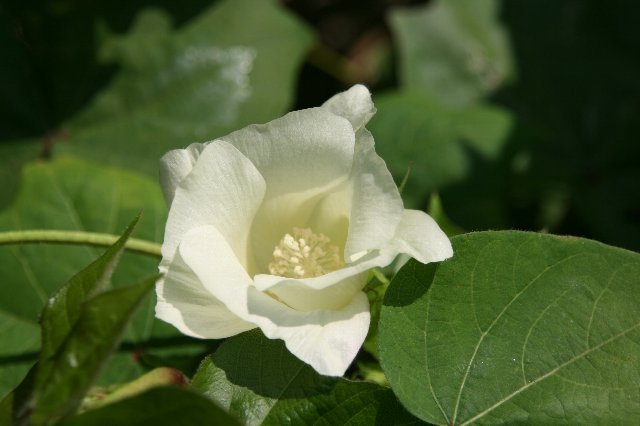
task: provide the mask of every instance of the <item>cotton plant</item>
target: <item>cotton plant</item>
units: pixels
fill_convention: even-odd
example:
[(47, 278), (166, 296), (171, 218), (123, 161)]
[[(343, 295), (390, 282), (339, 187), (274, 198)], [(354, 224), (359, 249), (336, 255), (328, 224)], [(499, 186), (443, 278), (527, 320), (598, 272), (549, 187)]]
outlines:
[[(404, 209), (398, 191), (382, 159), (375, 153), (373, 137), (365, 127), (375, 111), (368, 89), (358, 84), (316, 108), (293, 112), (266, 124), (250, 126), (213, 141), (171, 151), (161, 159), (161, 186), (170, 207), (162, 245), (153, 240), (165, 224), (161, 191), (156, 182), (73, 158), (35, 164), (25, 169), (22, 192), (14, 206), (0, 214), (0, 225), (34, 224), (42, 217), (63, 224), (71, 211), (71, 226), (129, 222), (133, 204), (149, 207), (144, 218), (136, 217), (121, 236), (76, 229), (19, 229), (0, 233), (0, 244), (55, 243), (109, 246), (97, 259), (88, 247), (50, 251), (51, 247), (0, 247), (1, 286), (0, 327), (0, 424), (30, 425), (159, 424), (177, 419), (184, 424), (413, 424), (421, 420), (430, 424), (635, 424), (640, 415), (640, 285), (640, 254), (582, 238), (516, 231), (480, 231), (448, 237), (425, 212)], [(173, 362), (185, 352), (183, 346), (153, 347), (150, 333), (115, 352), (131, 318), (131, 335), (156, 329), (148, 301), (154, 287), (157, 293), (155, 314), (180, 331), (159, 327), (155, 337), (182, 333), (201, 339), (226, 339), (211, 346), (207, 340), (187, 339), (189, 354), (179, 360), (199, 364), (195, 372)], [(367, 290), (385, 290), (373, 334), (376, 347), (358, 361), (358, 372), (377, 382), (343, 377), (372, 326)], [(367, 286), (371, 269), (388, 266), (397, 258), (409, 259), (385, 287)], [(50, 295), (40, 286), (72, 271), (79, 271)], [(35, 300), (42, 302), (39, 318), (28, 319)], [(98, 379), (106, 366), (111, 378), (106, 384)], [(145, 279), (135, 277), (142, 269), (155, 273)], [(152, 257), (121, 256), (125, 250)], [(108, 285), (117, 267), (119, 283)]]
[(170, 208), (162, 248), (161, 277), (157, 283), (156, 315), (189, 336), (208, 339), (226, 338), (257, 327), (270, 339), (282, 339), (293, 354), (323, 375), (342, 376), (355, 358), (367, 335), (371, 320), (369, 302), (364, 290), (370, 269), (389, 265), (401, 253), (424, 263), (443, 261), (454, 254), (449, 239), (430, 216), (421, 211), (405, 209), (394, 181), (384, 162), (375, 152), (373, 137), (365, 126), (376, 111), (370, 93), (365, 86), (357, 85), (327, 100), (321, 107), (292, 112), (267, 124), (250, 126), (207, 143), (195, 143), (186, 148), (170, 151), (161, 160), (161, 185)]

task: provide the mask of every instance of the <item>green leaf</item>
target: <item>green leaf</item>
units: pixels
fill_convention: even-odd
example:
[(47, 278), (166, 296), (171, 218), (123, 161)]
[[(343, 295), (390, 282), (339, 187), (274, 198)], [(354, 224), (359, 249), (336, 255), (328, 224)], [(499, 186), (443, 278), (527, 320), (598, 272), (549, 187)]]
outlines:
[(438, 424), (621, 424), (632, 422), (640, 416), (640, 255), (585, 239), (508, 231), (476, 233), (453, 237), (454, 257), (439, 265), (422, 265), (414, 261), (407, 264), (391, 283), (385, 298), (380, 321), (380, 347), (381, 363), (396, 394), (410, 411), (424, 420)]
[(124, 250), (124, 246), (134, 229), (140, 218), (140, 213), (129, 225), (117, 242), (107, 249), (99, 258), (73, 277), (45, 304), (41, 316), (42, 347), (40, 353), (40, 372), (44, 366), (42, 362), (48, 362), (49, 358), (53, 357), (77, 323), (84, 308), (83, 305), (87, 299), (100, 292), (107, 286)]
[(153, 389), (137, 396), (114, 403), (98, 409), (89, 411), (75, 417), (69, 418), (59, 423), (60, 426), (103, 426), (123, 425), (134, 426), (139, 425), (172, 426), (177, 425), (192, 426), (209, 425), (215, 426), (226, 425), (240, 425), (235, 419), (207, 399), (193, 392), (176, 388), (167, 387)]
[(436, 222), (439, 226), (445, 233), (449, 237), (457, 235), (464, 233), (463, 229), (458, 226), (450, 220), (446, 214), (442, 205), (442, 202), (438, 194), (432, 194), (430, 198), (429, 204), (428, 213)]
[(402, 86), (407, 89), (421, 91), (446, 105), (455, 106), (463, 106), (471, 104), (502, 85), (511, 74), (512, 64), (506, 32), (502, 28), (497, 19), (501, 2), (497, 0), (437, 0), (424, 6), (401, 9), (394, 9), (390, 16), (390, 23), (394, 34), (397, 38), (400, 55), (400, 74)]
[(3, 182), (0, 186), (0, 211), (9, 206), (18, 192), (20, 173), (23, 164), (27, 161), (36, 159), (40, 155), (41, 147), (37, 140), (15, 140), (17, 141), (0, 142), (0, 182)]
[(376, 98), (377, 113), (368, 125), (376, 140), (376, 149), (385, 160), (391, 172), (398, 179), (405, 175), (407, 168), (411, 163), (411, 172), (403, 192), (406, 204), (415, 207), (424, 207), (429, 193), (464, 178), (470, 169), (470, 152), (492, 161), (498, 157), (511, 130), (512, 120), (509, 112), (499, 107), (481, 104), (460, 109), (453, 109), (443, 106), (420, 93), (403, 91), (389, 93)]
[(165, 367), (161, 367), (152, 370), (130, 382), (117, 386), (106, 388), (95, 387), (89, 391), (78, 411), (81, 412), (98, 408), (124, 399), (133, 397), (153, 388), (164, 386), (184, 386), (189, 383), (187, 378), (181, 371), (171, 368)]
[[(52, 229), (101, 232), (119, 234), (142, 208), (145, 212), (136, 229), (135, 236), (152, 241), (161, 241), (166, 215), (166, 208), (159, 186), (154, 182), (132, 173), (97, 166), (73, 159), (61, 159), (48, 163), (37, 163), (26, 166), (23, 175), (21, 191), (11, 207), (0, 214), (0, 231), (27, 229)], [(38, 320), (40, 312), (52, 294), (76, 273), (97, 258), (103, 250), (92, 247), (39, 244), (0, 246), (0, 398), (20, 382), (28, 369), (38, 357), (40, 338)], [(149, 297), (136, 315), (125, 338), (129, 347), (144, 351), (154, 342), (163, 345), (165, 340), (179, 335), (170, 327), (153, 319), (153, 298)], [(125, 252), (111, 283), (116, 287), (130, 282), (135, 277), (147, 276), (157, 271), (157, 260)], [(111, 361), (99, 383), (115, 383), (127, 381), (141, 374), (144, 369), (127, 352)], [(171, 342), (174, 347), (188, 341)]]
[(46, 304), (41, 315), (41, 327), (42, 347), (40, 353), (40, 362), (30, 371), (28, 376), (3, 404), (8, 411), (8, 416), (20, 417), (31, 411), (29, 407), (33, 402), (32, 396), (34, 389), (41, 388), (47, 381), (53, 367), (51, 360), (67, 338), (75, 326), (82, 312), (84, 302), (107, 284), (124, 250), (124, 246), (140, 217), (139, 214), (130, 224), (117, 242), (110, 247), (96, 260), (69, 280)]
[(151, 9), (141, 14), (129, 34), (112, 38), (105, 43), (101, 52), (102, 59), (118, 62), (122, 68), (109, 86), (94, 99), (88, 110), (69, 123), (65, 142), (57, 145), (58, 150), (117, 165), (129, 167), (156, 177), (158, 160), (168, 150), (183, 147), (191, 143), (214, 139), (248, 124), (268, 121), (281, 115), (291, 105), (296, 72), (312, 40), (311, 32), (274, 2), (258, 0), (227, 0), (218, 3), (182, 28), (173, 31), (166, 13)]
[[(518, 63), (518, 80), (502, 96), (517, 113), (520, 128), (512, 142), (519, 160), (526, 157), (526, 168), (517, 176), (505, 176), (506, 185), (497, 193), (485, 192), (484, 199), (493, 204), (503, 203), (505, 199), (519, 210), (511, 225), (589, 236), (605, 243), (640, 251), (640, 171), (638, 164), (640, 149), (636, 135), (640, 134), (640, 80), (630, 77), (640, 74), (640, 55), (636, 55), (640, 38), (640, 28), (633, 23), (640, 12), (640, 2), (619, 2), (616, 7), (600, 2), (577, 2), (575, 7), (560, 7), (556, 0), (535, 1), (504, 1), (500, 17), (508, 28)], [(479, 191), (475, 181), (467, 192)], [(464, 193), (459, 196), (466, 203)]]
[(127, 324), (133, 313), (154, 285), (158, 277), (154, 276), (138, 284), (112, 290), (98, 295), (84, 303), (78, 320), (61, 347), (51, 358), (45, 358), (43, 352), (36, 377), (36, 386), (34, 390), (32, 424), (50, 424), (52, 419), (58, 419), (73, 412), (79, 405), (86, 392), (95, 380), (102, 367), (119, 342)]
[(192, 386), (203, 393), (247, 425), (316, 424), (326, 425), (341, 424), (359, 425), (390, 424), (392, 420), (405, 425), (419, 422), (407, 413), (398, 403), (390, 389), (370, 383), (358, 382), (318, 375), (312, 368), (296, 358), (286, 349), (283, 341), (266, 339), (257, 329), (229, 339), (212, 355), (206, 358), (193, 380)]

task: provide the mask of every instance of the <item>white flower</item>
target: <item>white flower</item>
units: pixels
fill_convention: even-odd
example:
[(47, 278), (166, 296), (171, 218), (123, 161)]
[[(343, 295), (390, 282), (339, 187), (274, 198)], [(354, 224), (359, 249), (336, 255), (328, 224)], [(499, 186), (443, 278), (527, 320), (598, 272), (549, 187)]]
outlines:
[(203, 338), (224, 338), (259, 326), (267, 337), (283, 339), (290, 351), (321, 374), (341, 376), (353, 360), (366, 337), (370, 320), (368, 299), (363, 292), (368, 269), (389, 265), (398, 254), (405, 253), (424, 263), (444, 260), (452, 255), (451, 243), (434, 221), (422, 211), (404, 210), (397, 188), (383, 160), (375, 153), (372, 135), (364, 126), (375, 112), (369, 91), (359, 85), (330, 99), (322, 107), (293, 112), (264, 125), (250, 126), (215, 141), (169, 152), (161, 159), (161, 183), (170, 208), (162, 249), (163, 259), (159, 269), (166, 274), (158, 283), (156, 315), (188, 335)]

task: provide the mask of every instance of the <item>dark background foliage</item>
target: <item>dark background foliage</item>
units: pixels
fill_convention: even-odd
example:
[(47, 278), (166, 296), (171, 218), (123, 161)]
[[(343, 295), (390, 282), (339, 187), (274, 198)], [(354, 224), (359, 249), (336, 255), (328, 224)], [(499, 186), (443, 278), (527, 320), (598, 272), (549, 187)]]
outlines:
[[(594, 0), (510, 0), (502, 3), (499, 18), (509, 34), (516, 74), (490, 97), (491, 103), (505, 107), (515, 119), (506, 143), (497, 158), (487, 159), (470, 152), (471, 163), (464, 178), (438, 186), (445, 210), (451, 219), (466, 230), (515, 228), (584, 236), (631, 249), (640, 250), (640, 144), (636, 141), (640, 132), (640, 30), (640, 4), (631, 0), (598, 1)], [(139, 11), (150, 6), (166, 10), (178, 27), (212, 4), (208, 1), (40, 0), (2, 0), (0, 7), (0, 151), (0, 176), (6, 180), (19, 173), (22, 160), (53, 155), (60, 125), (80, 111), (108, 83), (118, 67), (99, 63), (96, 52), (105, 32), (126, 33)], [(316, 30), (318, 41), (299, 72), (294, 109), (317, 105), (332, 95), (356, 82), (365, 82), (375, 95), (398, 87), (398, 42), (389, 26), (388, 11), (414, 1), (292, 0), (281, 3)], [(413, 198), (415, 207), (426, 208), (430, 187)], [(29, 138), (38, 138), (38, 145), (20, 142)]]

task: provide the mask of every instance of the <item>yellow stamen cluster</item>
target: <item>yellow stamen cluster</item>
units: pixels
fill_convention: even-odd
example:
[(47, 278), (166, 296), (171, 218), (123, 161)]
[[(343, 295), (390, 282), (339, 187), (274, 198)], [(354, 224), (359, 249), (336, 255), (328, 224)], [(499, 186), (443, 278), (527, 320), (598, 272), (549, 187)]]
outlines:
[(321, 233), (316, 234), (309, 228), (294, 228), (292, 234), (286, 233), (273, 252), (274, 261), (269, 264), (269, 270), (271, 274), (291, 278), (306, 278), (320, 276), (345, 266), (338, 247), (331, 244), (330, 238)]

